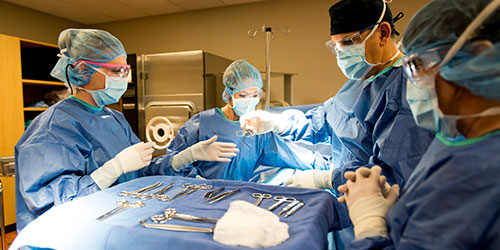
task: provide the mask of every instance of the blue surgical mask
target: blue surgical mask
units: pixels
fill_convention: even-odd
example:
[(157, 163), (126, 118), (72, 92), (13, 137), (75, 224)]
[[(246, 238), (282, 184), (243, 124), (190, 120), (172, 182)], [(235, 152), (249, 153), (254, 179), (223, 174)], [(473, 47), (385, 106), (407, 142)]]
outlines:
[(456, 123), (460, 116), (454, 116), (444, 115), (439, 108), (438, 105), (437, 95), (434, 88), (429, 86), (434, 86), (435, 77), (428, 77), (429, 83), (424, 83), (419, 86), (414, 85), (408, 79), (406, 94), (408, 103), (412, 112), (414, 118), (418, 126), (431, 131), (439, 133), (446, 137), (455, 138), (459, 136)]
[(239, 117), (249, 112), (254, 111), (257, 104), (259, 103), (260, 99), (258, 98), (232, 98), (233, 102), (233, 106), (232, 108), (236, 115)]
[(337, 51), (337, 63), (340, 68), (346, 77), (353, 80), (360, 80), (364, 78), (374, 66), (385, 64), (395, 59), (400, 53), (399, 49), (390, 59), (385, 62), (373, 64), (367, 62), (365, 56), (365, 42), (373, 33), (371, 32), (363, 41), (362, 43), (350, 45), (345, 46)]
[(97, 68), (93, 68), (98, 72), (105, 76), (105, 88), (100, 90), (89, 90), (79, 87), (78, 88), (83, 90), (91, 94), (96, 104), (100, 107), (111, 104), (117, 103), (121, 97), (127, 89), (128, 83), (128, 78), (122, 77), (117, 77), (109, 76)]

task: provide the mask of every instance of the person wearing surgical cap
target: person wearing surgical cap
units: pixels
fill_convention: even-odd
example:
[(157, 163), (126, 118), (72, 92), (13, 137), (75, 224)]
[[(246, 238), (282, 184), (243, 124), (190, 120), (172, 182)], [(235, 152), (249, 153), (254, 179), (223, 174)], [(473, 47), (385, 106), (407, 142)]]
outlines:
[(403, 61), (403, 68), (408, 77), (407, 98), (418, 126), (437, 133), (436, 137), (405, 185), (398, 201), (398, 185), (388, 186), (379, 167), (361, 168), (354, 172), (346, 172), (347, 183), (339, 187), (339, 191), (346, 194), (339, 201), (346, 201), (357, 239), (349, 246), (354, 249), (499, 249), (500, 245), (500, 178), (500, 78), (500, 0), (434, 0), (418, 12), (410, 22), (404, 34), (403, 45), (407, 56)]
[(390, 183), (402, 185), (409, 176), (434, 137), (433, 133), (420, 128), (416, 125), (405, 97), (406, 91), (406, 80), (401, 67), (401, 55), (394, 37), (397, 32), (394, 27), (394, 21), (401, 17), (394, 18), (387, 3), (382, 0), (341, 0), (329, 8), (331, 20), (331, 38), (326, 44), (337, 57), (337, 64), (349, 79), (336, 95), (317, 108), (309, 111), (305, 114), (298, 112), (288, 112), (278, 115), (262, 112), (251, 112), (240, 119), (242, 127), (258, 134), (273, 131), (281, 136), (295, 140), (306, 140), (313, 143), (330, 142), (334, 153), (331, 170), (325, 171), (307, 171), (298, 173), (286, 182), (290, 186), (313, 188), (327, 188), (334, 189), (344, 182), (343, 172), (370, 164), (380, 164)]
[[(409, 104), (406, 99), (406, 77), (401, 66), (402, 55), (395, 38), (398, 34), (393, 23), (402, 17), (402, 12), (394, 17), (386, 0), (340, 0), (329, 8), (330, 22), (330, 40), (326, 41), (327, 48), (337, 57), (337, 65), (348, 79), (337, 94), (318, 107), (305, 113), (284, 113), (277, 115), (261, 112), (247, 114), (240, 119), (242, 128), (254, 131), (258, 134), (273, 131), (283, 137), (298, 141), (305, 140), (312, 143), (330, 143), (333, 153), (330, 170), (314, 170), (298, 172), (286, 181), (285, 185), (308, 188), (335, 189), (346, 181), (343, 176), (344, 172), (357, 169), (362, 166), (379, 164), (389, 183), (403, 185), (434, 138), (434, 133), (418, 127), (413, 119)], [(346, 233), (336, 245), (350, 241), (353, 235)]]
[(230, 64), (225, 71), (223, 77), (224, 90), (221, 98), (228, 104), (221, 108), (215, 108), (203, 111), (195, 115), (182, 126), (166, 150), (165, 161), (169, 162), (173, 170), (171, 175), (178, 175), (192, 177), (249, 181), (254, 177), (255, 171), (259, 166), (287, 167), (302, 170), (316, 168), (324, 168), (324, 160), (321, 155), (304, 149), (293, 144), (287, 145), (285, 141), (271, 133), (264, 135), (249, 137), (242, 135), (239, 123), (239, 117), (255, 109), (260, 100), (263, 85), (260, 72), (253, 66), (244, 60), (240, 59)]
[(72, 96), (55, 104), (34, 119), (15, 146), (16, 198), (17, 231), (21, 231), (26, 225), (52, 207), (144, 175), (164, 174), (160, 159), (152, 161), (153, 143), (144, 143), (136, 136), (122, 114), (104, 106), (117, 102), (126, 90), (130, 66), (126, 64), (126, 52), (118, 39), (106, 31), (89, 29), (68, 29), (61, 32), (58, 42), (60, 50), (60, 58), (50, 74), (63, 82), (72, 90)]

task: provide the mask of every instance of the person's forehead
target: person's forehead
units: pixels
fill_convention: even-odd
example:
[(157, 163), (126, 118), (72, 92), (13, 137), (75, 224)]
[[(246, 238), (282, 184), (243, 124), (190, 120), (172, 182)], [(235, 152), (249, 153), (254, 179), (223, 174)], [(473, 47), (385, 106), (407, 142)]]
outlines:
[(256, 87), (250, 87), (252, 88), (248, 88), (238, 92), (237, 91), (238, 95), (240, 93), (248, 93), (252, 94), (260, 92), (258, 91), (260, 90)]
[(122, 55), (106, 63), (111, 64), (127, 64), (126, 56)]

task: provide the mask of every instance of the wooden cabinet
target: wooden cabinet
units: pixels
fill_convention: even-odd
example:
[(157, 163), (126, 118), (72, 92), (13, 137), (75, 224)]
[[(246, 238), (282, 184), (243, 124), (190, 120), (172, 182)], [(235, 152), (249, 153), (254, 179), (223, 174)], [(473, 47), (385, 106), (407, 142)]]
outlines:
[[(50, 72), (58, 59), (57, 54), (59, 50), (56, 45), (38, 42), (10, 36), (0, 34), (0, 149), (0, 157), (14, 156), (14, 147), (17, 142), (24, 132), (25, 124), (48, 108), (34, 107), (26, 107), (31, 103), (43, 100), (44, 95), (52, 91), (65, 89), (64, 84), (51, 77)], [(4, 187), (4, 211), (6, 226), (15, 223), (15, 192), (14, 177), (6, 177), (1, 177)]]

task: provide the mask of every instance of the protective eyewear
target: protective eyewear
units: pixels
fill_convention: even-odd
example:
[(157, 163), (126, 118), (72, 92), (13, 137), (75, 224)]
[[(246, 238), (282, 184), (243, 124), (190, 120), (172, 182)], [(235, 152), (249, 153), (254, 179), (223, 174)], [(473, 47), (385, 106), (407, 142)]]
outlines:
[(440, 47), (429, 49), (422, 52), (413, 54), (406, 56), (402, 59), (402, 64), (403, 70), (412, 83), (416, 84), (422, 79), (430, 75), (435, 73), (439, 65), (449, 50), (449, 46), (440, 46)]
[(340, 51), (343, 46), (346, 46), (363, 43), (364, 39), (362, 35), (362, 34), (380, 24), (381, 22), (372, 25), (360, 31), (336, 41), (328, 40), (325, 44), (330, 51), (335, 54), (336, 54), (339, 49)]
[(234, 94), (233, 95), (234, 97), (239, 98), (258, 98), (260, 99), (262, 92), (262, 90), (258, 90), (260, 91), (249, 92), (241, 91)]
[(97, 66), (101, 66), (102, 70), (103, 68), (107, 74), (111, 76), (123, 78), (127, 77), (130, 71), (131, 66), (126, 64), (116, 64), (102, 63), (83, 60), (79, 60), (72, 65), (75, 66), (80, 63), (84, 62), (88, 64)]

